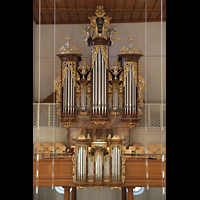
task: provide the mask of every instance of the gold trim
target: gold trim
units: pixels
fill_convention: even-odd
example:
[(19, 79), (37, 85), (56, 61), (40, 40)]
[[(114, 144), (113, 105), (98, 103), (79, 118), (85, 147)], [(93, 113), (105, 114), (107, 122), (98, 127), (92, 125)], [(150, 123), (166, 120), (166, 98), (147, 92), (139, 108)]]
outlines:
[(96, 186), (93, 188), (98, 189), (103, 189), (103, 187), (101, 186)]
[(76, 66), (76, 62), (72, 61), (66, 61), (62, 62), (62, 85), (64, 84), (64, 80), (66, 76), (66, 73), (69, 67), (70, 67), (71, 74), (74, 82), (74, 86), (76, 87), (76, 79), (75, 74)]
[(105, 63), (106, 69), (109, 70), (108, 67), (108, 46), (104, 45), (93, 45), (92, 48), (92, 65), (91, 69), (93, 69), (95, 60), (99, 52), (100, 50), (101, 52), (101, 56), (102, 54)]
[(121, 187), (111, 187), (111, 189), (117, 189), (121, 190)]
[(76, 150), (75, 153), (72, 157), (73, 167), (73, 177), (72, 175), (73, 179), (73, 183), (76, 183), (76, 156), (77, 158), (76, 154)]
[(125, 166), (126, 156), (124, 155), (122, 155), (122, 183), (126, 182), (125, 181)]
[(80, 135), (79, 136), (77, 139), (86, 139), (86, 137), (82, 134)]
[(75, 188), (80, 189), (82, 189), (80, 190), (85, 189), (86, 191), (87, 187), (78, 186)]
[(132, 69), (132, 71), (136, 86), (137, 86), (137, 62), (131, 61), (126, 61), (128, 62), (124, 62), (124, 85), (123, 85), (125, 88), (126, 78), (131, 67)]

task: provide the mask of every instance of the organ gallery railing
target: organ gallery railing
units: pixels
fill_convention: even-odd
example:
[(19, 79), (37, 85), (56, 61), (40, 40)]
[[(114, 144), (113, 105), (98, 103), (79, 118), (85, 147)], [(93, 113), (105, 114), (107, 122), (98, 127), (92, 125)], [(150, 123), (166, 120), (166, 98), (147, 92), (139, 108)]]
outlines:
[[(150, 128), (166, 127), (166, 104), (152, 103), (144, 103), (144, 105), (141, 109), (143, 114), (142, 113), (141, 118), (137, 126), (135, 127), (152, 127)], [(60, 127), (63, 125), (61, 125), (56, 113), (57, 113), (58, 109), (55, 103), (33, 103), (33, 127), (40, 126), (53, 126)]]

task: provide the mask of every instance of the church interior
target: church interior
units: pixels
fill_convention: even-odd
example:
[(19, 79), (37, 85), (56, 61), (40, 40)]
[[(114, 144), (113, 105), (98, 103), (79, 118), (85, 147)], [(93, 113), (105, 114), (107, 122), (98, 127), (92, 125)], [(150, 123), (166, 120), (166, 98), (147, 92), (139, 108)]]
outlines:
[(33, 200), (114, 200), (166, 200), (166, 0), (74, 0), (70, 1), (64, 0), (33, 0)]

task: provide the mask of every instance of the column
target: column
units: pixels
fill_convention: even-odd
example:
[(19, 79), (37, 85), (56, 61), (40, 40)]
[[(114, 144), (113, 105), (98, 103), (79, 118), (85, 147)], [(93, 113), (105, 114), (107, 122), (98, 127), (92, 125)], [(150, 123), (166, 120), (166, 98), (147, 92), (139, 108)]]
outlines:
[(76, 200), (76, 187), (72, 187), (72, 200)]
[(126, 200), (126, 187), (122, 187), (122, 200)]
[(66, 132), (67, 134), (67, 140), (66, 149), (69, 149), (70, 147), (70, 128), (68, 127)]
[(69, 193), (70, 187), (66, 187), (68, 186), (62, 188), (64, 188), (64, 200), (70, 200), (70, 191)]
[(128, 188), (128, 200), (133, 200), (133, 191), (134, 187), (130, 187), (132, 188)]

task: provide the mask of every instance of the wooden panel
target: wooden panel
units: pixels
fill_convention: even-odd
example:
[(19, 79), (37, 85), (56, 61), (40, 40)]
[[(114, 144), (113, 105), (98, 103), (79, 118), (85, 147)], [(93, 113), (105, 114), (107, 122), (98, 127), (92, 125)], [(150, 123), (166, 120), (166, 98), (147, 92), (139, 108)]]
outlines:
[(123, 9), (124, 5), (124, 1), (118, 0), (116, 0), (115, 3), (115, 9), (118, 8), (119, 9)]
[[(128, 187), (145, 186), (147, 185), (146, 172), (146, 161), (142, 159), (140, 160), (131, 159), (127, 157), (125, 164), (125, 174), (126, 178), (123, 187)], [(53, 180), (54, 186), (76, 186), (73, 184), (72, 175), (73, 166), (72, 163), (70, 156), (69, 159), (63, 160), (54, 160), (54, 178)], [(40, 160), (39, 163), (39, 176), (40, 177), (36, 178), (36, 163), (38, 164), (34, 159), (33, 162), (33, 187), (37, 186), (42, 187), (51, 187), (52, 185), (52, 160)], [(148, 160), (148, 172), (149, 176), (148, 183), (150, 187), (161, 187), (166, 184), (166, 170), (165, 173), (165, 179), (162, 178), (162, 170), (166, 169), (166, 166), (163, 166), (163, 169), (162, 168), (163, 163), (161, 161), (157, 160)], [(105, 187), (110, 187), (110, 185), (105, 183)]]
[(114, 9), (115, 2), (110, 0), (105, 0), (105, 10), (108, 9)]
[(133, 9), (135, 4), (135, 1), (137, 0), (126, 0), (125, 2), (124, 9)]
[(77, 8), (86, 8), (86, 5), (85, 0), (76, 0), (76, 4)]
[(73, 167), (71, 159), (69, 160), (54, 160), (54, 165), (53, 167), (52, 164), (52, 160), (40, 160), (39, 163), (38, 178), (36, 178), (36, 169), (38, 169), (38, 166), (36, 166), (37, 161), (33, 160), (33, 186), (35, 187), (38, 180), (38, 185), (41, 187), (47, 187), (51, 186), (52, 182), (52, 170), (54, 166), (54, 183), (55, 186), (66, 185), (73, 185), (72, 180), (72, 173)]
[(145, 1), (136, 0), (135, 5), (135, 9), (143, 9), (145, 4)]

